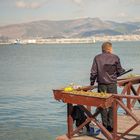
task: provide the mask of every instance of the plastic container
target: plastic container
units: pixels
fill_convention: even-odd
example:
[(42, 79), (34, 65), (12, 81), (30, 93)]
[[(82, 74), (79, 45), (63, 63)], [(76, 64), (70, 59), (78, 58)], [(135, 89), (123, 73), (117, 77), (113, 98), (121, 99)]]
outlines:
[(89, 134), (90, 136), (95, 135), (99, 135), (101, 131), (96, 125), (91, 122), (89, 125), (90, 129), (89, 127)]

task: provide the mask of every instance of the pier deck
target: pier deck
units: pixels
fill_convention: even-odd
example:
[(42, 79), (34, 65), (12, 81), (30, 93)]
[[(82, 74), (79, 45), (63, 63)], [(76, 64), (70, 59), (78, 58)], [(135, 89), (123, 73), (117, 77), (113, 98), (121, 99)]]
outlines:
[[(118, 134), (120, 134), (124, 132), (124, 131), (130, 127), (131, 127), (131, 125), (135, 123), (134, 121), (130, 116), (126, 115), (118, 115)], [(140, 125), (138, 126), (127, 135), (124, 137), (124, 140), (140, 140)], [(102, 133), (96, 137), (92, 137), (84, 136), (76, 137), (76, 136), (70, 140), (107, 140), (103, 134)], [(140, 117), (140, 108), (138, 109), (133, 110), (133, 112), (139, 119)]]
[[(131, 127), (131, 125), (135, 123), (133, 119), (129, 116), (124, 114), (125, 115), (118, 115), (118, 134), (120, 134), (124, 132), (124, 131), (130, 127)], [(121, 140), (140, 140), (140, 125), (138, 126), (127, 135)], [(71, 139), (70, 140), (107, 140), (107, 139), (101, 132), (100, 135), (91, 137), (85, 135), (81, 136), (75, 136)], [(140, 118), (140, 108), (136, 109), (134, 109), (132, 110), (135, 115), (139, 118)], [(64, 136), (61, 136), (57, 137), (57, 140), (69, 140), (69, 139)]]

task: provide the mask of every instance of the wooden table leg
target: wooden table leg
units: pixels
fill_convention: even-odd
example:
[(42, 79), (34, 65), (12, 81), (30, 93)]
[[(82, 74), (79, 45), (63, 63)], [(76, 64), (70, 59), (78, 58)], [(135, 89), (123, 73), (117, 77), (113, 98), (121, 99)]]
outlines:
[(67, 106), (67, 124), (68, 134), (67, 135), (70, 139), (72, 137), (73, 127), (73, 119), (71, 115), (71, 113), (72, 115), (73, 105), (68, 103)]
[(116, 101), (114, 99), (113, 106), (113, 140), (117, 140), (117, 109), (118, 109)]

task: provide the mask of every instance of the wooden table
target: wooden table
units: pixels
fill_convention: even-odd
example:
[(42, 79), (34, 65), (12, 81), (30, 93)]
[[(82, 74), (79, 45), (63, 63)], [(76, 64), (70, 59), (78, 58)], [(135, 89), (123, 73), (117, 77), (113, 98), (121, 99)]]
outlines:
[[(114, 99), (113, 95), (112, 95), (107, 98), (100, 97), (86, 96), (86, 92), (85, 91), (85, 95), (73, 94), (66, 92), (65, 92), (62, 90), (53, 90), (54, 96), (55, 99), (60, 101), (60, 100), (67, 104), (67, 121), (68, 127), (67, 125), (68, 131), (67, 136), (70, 138), (75, 134), (87, 124), (92, 121), (97, 125), (108, 139), (112, 140), (113, 138), (112, 134), (99, 122), (96, 118), (100, 112), (102, 108), (106, 108), (111, 107)], [(80, 105), (81, 109), (86, 113), (87, 117), (86, 121), (73, 131), (73, 120), (71, 115), (72, 113), (73, 107), (75, 104), (78, 105)], [(92, 106), (100, 108), (93, 114), (88, 110), (86, 106)]]

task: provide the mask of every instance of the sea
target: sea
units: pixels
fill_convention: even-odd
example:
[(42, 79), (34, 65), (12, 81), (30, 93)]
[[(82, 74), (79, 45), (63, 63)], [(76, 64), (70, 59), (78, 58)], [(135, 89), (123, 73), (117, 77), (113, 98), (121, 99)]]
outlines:
[[(84, 86), (89, 85), (89, 78), (91, 66), (94, 58), (97, 54), (101, 53), (101, 46), (102, 42), (97, 42), (94, 44), (45, 44), (41, 45), (35, 44), (24, 45), (20, 44), (10, 45), (0, 45), (0, 140), (54, 140), (59, 135), (65, 134), (67, 131), (66, 108), (66, 104), (55, 100), (53, 94), (53, 89), (57, 89), (68, 85), (72, 83)], [(114, 53), (120, 57), (121, 63), (123, 68), (128, 69), (133, 68), (133, 74), (140, 74), (140, 42), (126, 41), (122, 42), (113, 42), (113, 47)], [(121, 89), (118, 90), (121, 92)]]

